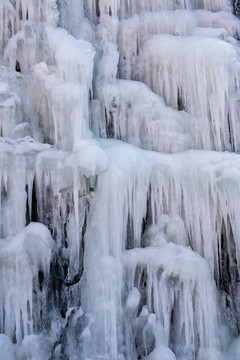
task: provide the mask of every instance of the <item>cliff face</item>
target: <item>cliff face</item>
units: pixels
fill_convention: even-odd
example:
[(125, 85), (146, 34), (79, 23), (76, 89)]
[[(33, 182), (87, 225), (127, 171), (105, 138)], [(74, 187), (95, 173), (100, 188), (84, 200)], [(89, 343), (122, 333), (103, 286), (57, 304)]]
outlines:
[(240, 22), (232, 13), (238, 14), (238, 3), (225, 0), (97, 0), (40, 0), (0, 0), (0, 185), (0, 360), (101, 360), (235, 360), (239, 358), (240, 300), (239, 274), (240, 254), (240, 156), (240, 94), (239, 90), (240, 70), (239, 44)]

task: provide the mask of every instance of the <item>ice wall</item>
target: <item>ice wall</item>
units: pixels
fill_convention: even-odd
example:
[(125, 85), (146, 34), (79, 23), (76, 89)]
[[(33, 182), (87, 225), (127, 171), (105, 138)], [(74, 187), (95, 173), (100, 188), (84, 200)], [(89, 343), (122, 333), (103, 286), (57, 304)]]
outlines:
[(240, 161), (239, 82), (240, 68), (239, 47), (240, 21), (232, 14), (237, 12), (237, 3), (224, 0), (177, 1), (173, 0), (98, 0), (70, 1), (0, 0), (0, 235), (0, 358), (4, 360), (88, 360), (235, 360), (239, 358), (240, 300), (240, 246), (239, 205)]
[(32, 334), (34, 330), (40, 332), (47, 316), (49, 296), (50, 266), (51, 257), (54, 250), (54, 243), (50, 235), (49, 230), (41, 224), (31, 223), (24, 230), (14, 237), (1, 239), (1, 299), (0, 303), (1, 315), (1, 332), (3, 332), (19, 344), (25, 336)]

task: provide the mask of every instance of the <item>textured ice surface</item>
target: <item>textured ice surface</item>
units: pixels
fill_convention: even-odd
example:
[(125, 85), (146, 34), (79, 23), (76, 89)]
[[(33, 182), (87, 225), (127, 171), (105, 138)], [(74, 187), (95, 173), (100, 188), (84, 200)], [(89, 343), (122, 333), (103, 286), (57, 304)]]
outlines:
[[(79, 140), (85, 136), (87, 136), (88, 130), (87, 124), (88, 122), (88, 109), (86, 96), (88, 92), (86, 88), (80, 84), (69, 82), (65, 82), (59, 78), (54, 68), (50, 68), (44, 63), (40, 63), (32, 68), (32, 76), (29, 83), (29, 95), (32, 100), (33, 109), (36, 121), (44, 136), (44, 140), (54, 144), (61, 150), (72, 150)], [(36, 86), (40, 83), (41, 87)]]
[[(219, 344), (217, 340), (217, 321), (215, 291), (210, 281), (211, 275), (206, 263), (189, 249), (169, 243), (161, 245), (159, 248), (133, 249), (126, 253), (127, 269), (126, 281), (130, 289), (133, 284), (141, 288), (142, 301), (144, 301), (144, 295), (148, 307), (156, 316), (157, 321), (163, 329), (163, 335), (158, 338), (156, 337), (156, 342), (159, 342), (166, 346), (170, 343), (170, 345), (177, 357), (181, 357), (183, 354), (186, 359), (196, 358), (196, 354), (199, 350), (197, 344), (198, 340), (204, 354), (198, 356), (199, 359), (204, 359), (208, 350), (214, 347), (218, 348)], [(170, 331), (171, 323), (176, 323), (174, 337), (170, 339)], [(144, 276), (146, 277), (147, 285), (142, 283)], [(209, 360), (216, 357), (208, 355)]]
[(5, 334), (0, 334), (0, 351), (1, 355), (0, 356), (1, 360), (14, 360), (15, 358), (14, 353), (14, 349), (13, 345), (11, 341), (8, 337), (9, 336), (3, 335)]
[[(204, 135), (202, 139), (205, 148), (213, 148), (217, 150), (234, 150), (239, 151), (238, 125), (239, 69), (240, 65), (238, 55), (233, 46), (223, 41), (217, 39), (198, 37), (175, 37), (171, 35), (156, 35), (144, 44), (142, 55), (143, 62), (141, 79), (155, 91), (163, 97), (168, 105), (176, 109), (183, 109), (191, 114), (200, 118), (201, 125), (200, 134), (202, 129)], [(218, 106), (214, 106), (217, 102)]]
[(96, 15), (106, 15), (117, 16), (118, 14), (122, 17), (129, 17), (137, 13), (148, 11), (172, 10), (183, 9), (206, 9), (212, 11), (221, 11), (219, 10), (230, 11), (231, 9), (229, 0), (194, 0), (182, 0), (178, 1), (172, 0), (164, 0), (160, 2), (156, 0), (150, 0), (147, 2), (143, 0), (136, 1), (134, 0), (125, 1), (117, 0), (101, 0), (97, 3), (92, 0), (85, 0), (87, 11), (89, 16), (93, 19), (95, 19)]
[[(24, 122), (22, 110), (21, 105), (20, 90), (22, 78), (20, 74), (13, 73), (6, 68), (2, 66), (0, 69), (0, 130), (1, 136), (8, 137), (15, 137), (18, 125), (22, 126), (23, 121)], [(27, 133), (24, 135), (28, 135)], [(18, 133), (18, 137), (20, 137)]]
[(226, 353), (226, 359), (229, 358), (234, 359), (232, 360), (236, 360), (238, 359), (240, 354), (240, 350), (239, 337), (235, 339), (230, 346), (227, 352)]
[[(91, 207), (86, 237), (86, 252), (89, 262), (85, 264), (87, 287), (86, 293), (88, 310), (95, 308), (98, 328), (94, 325), (92, 329), (93, 334), (100, 332), (106, 334), (99, 342), (97, 351), (105, 352), (108, 347), (114, 345), (113, 339), (107, 337), (109, 325), (105, 325), (104, 318), (108, 319), (107, 324), (112, 324), (111, 333), (117, 331), (117, 325), (120, 314), (114, 310), (121, 300), (118, 288), (108, 287), (109, 283), (120, 283), (121, 265), (116, 260), (124, 247), (133, 248), (141, 245), (141, 234), (143, 222), (153, 221), (158, 223), (162, 232), (162, 236), (170, 239), (178, 244), (187, 245), (187, 241), (182, 221), (177, 215), (183, 216), (188, 232), (195, 241), (190, 243), (192, 247), (207, 259), (212, 269), (212, 273), (208, 268), (208, 275), (203, 271), (203, 284), (211, 287), (211, 274), (218, 273), (218, 265), (219, 261), (218, 246), (221, 236), (221, 230), (214, 227), (217, 222), (221, 227), (227, 224), (224, 219), (231, 219), (231, 215), (225, 206), (237, 197), (233, 181), (229, 184), (224, 163), (231, 158), (234, 163), (232, 170), (236, 175), (239, 171), (239, 157), (235, 154), (235, 161), (232, 154), (220, 154), (213, 152), (188, 152), (174, 155), (160, 155), (156, 153), (142, 152), (135, 148), (110, 140), (102, 142), (110, 160), (109, 169), (98, 177), (98, 191), (95, 203)], [(192, 276), (197, 276), (196, 283), (201, 284), (198, 276), (201, 272), (198, 267), (202, 264), (203, 259), (198, 256), (191, 256), (191, 251), (186, 249), (185, 260), (178, 265), (176, 254), (172, 258), (172, 262), (168, 260), (167, 253), (171, 251), (166, 246), (166, 252), (163, 256), (164, 261), (168, 262), (168, 269), (179, 276), (187, 276), (188, 280), (192, 285)], [(204, 352), (206, 347), (218, 346), (214, 339), (218, 327), (214, 323), (217, 319), (216, 310), (208, 310), (213, 317), (208, 328), (212, 333), (205, 338), (205, 330), (197, 331), (202, 334), (199, 341), (202, 345), (203, 354), (200, 358), (204, 359)], [(149, 252), (145, 249), (131, 250), (135, 255), (136, 267), (141, 264), (140, 255), (147, 257)], [(168, 219), (159, 215), (163, 212), (176, 214)], [(212, 305), (217, 307), (215, 300), (211, 300), (209, 305), (203, 306), (205, 310)], [(152, 254), (158, 253), (154, 259), (160, 259), (160, 252), (155, 249)], [(146, 258), (145, 262), (150, 266), (155, 260)], [(194, 304), (195, 316), (201, 316), (199, 311)], [(192, 353), (187, 354), (187, 345), (183, 353), (191, 359)], [(115, 346), (111, 348), (112, 356), (117, 352)], [(151, 238), (156, 246), (159, 240), (154, 239), (153, 233)], [(192, 185), (192, 192), (188, 191), (190, 181)], [(127, 238), (127, 228), (131, 235), (130, 239)], [(206, 290), (206, 293), (214, 294), (213, 290)], [(227, 192), (222, 194), (222, 184)], [(221, 221), (218, 217), (226, 214)], [(190, 292), (186, 289), (187, 296), (191, 296)], [(223, 200), (223, 196), (227, 196), (229, 200)], [(101, 224), (96, 223), (101, 216)], [(212, 234), (210, 242), (207, 234)], [(110, 240), (114, 237), (114, 246)], [(128, 264), (134, 264), (132, 258)], [(108, 298), (107, 302), (103, 302), (103, 298)], [(203, 199), (203, 195), (211, 197)], [(214, 206), (215, 201), (220, 207)], [(146, 270), (149, 278), (151, 273)], [(159, 299), (153, 303), (159, 304)], [(146, 218), (147, 214), (153, 218)], [(217, 211), (214, 216), (214, 207)], [(237, 256), (238, 249), (233, 257)], [(152, 302), (148, 300), (149, 307)], [(199, 289), (199, 294), (204, 292)], [(190, 329), (189, 336), (193, 333)], [(147, 203), (148, 198), (152, 199)], [(163, 202), (165, 206), (161, 208)], [(99, 254), (103, 255), (100, 259)], [(183, 344), (182, 340), (178, 342)]]
[(11, 340), (20, 344), (24, 337), (40, 330), (47, 316), (47, 304), (50, 267), (51, 260), (54, 250), (54, 243), (51, 237), (48, 229), (41, 224), (35, 223), (30, 223), (24, 230), (14, 237), (2, 239), (0, 241), (0, 281), (1, 285), (0, 306), (0, 330), (9, 336)]
[(27, 210), (28, 208), (28, 215), (31, 219), (32, 197), (32, 192), (35, 164), (36, 156), (39, 151), (43, 151), (49, 149), (49, 145), (37, 143), (30, 137), (26, 137), (22, 139), (14, 140), (1, 137), (0, 140), (0, 165), (1, 198), (0, 221), (0, 230), (1, 238), (10, 235), (14, 235), (19, 231), (23, 229), (27, 221), (26, 216)]
[(52, 66), (47, 66), (46, 63), (42, 62), (34, 66), (28, 84), (28, 92), (32, 102), (30, 110), (35, 118), (38, 125), (43, 133), (44, 140), (55, 144), (59, 149), (66, 150), (72, 150), (82, 138), (90, 137), (89, 126), (88, 103), (89, 93), (91, 89), (93, 66), (94, 51), (92, 46), (87, 42), (83, 40), (76, 40), (64, 30), (59, 28), (57, 29), (47, 28), (46, 33), (49, 43), (49, 61)]
[(49, 338), (39, 335), (26, 335), (23, 341), (20, 352), (20, 358), (24, 360), (33, 359), (37, 360), (41, 360), (50, 358), (51, 354), (51, 342)]
[(98, 0), (49, 0), (0, 0), (0, 279), (0, 360), (137, 360), (237, 360), (239, 356), (240, 302), (239, 274), (240, 270), (239, 225), (240, 201), (239, 74), (240, 70), (239, 49), (240, 22), (232, 13), (231, 2), (226, 0)]
[[(94, 132), (102, 137), (109, 136), (124, 140), (134, 145), (150, 150), (166, 152), (176, 152), (196, 146), (201, 147), (201, 144), (194, 144), (195, 132), (195, 123), (199, 120), (193, 118), (184, 112), (178, 112), (165, 105), (164, 100), (155, 94), (146, 86), (140, 82), (124, 80), (118, 80), (116, 84), (107, 84), (102, 86), (99, 97), (101, 101), (99, 104), (95, 104), (92, 110), (92, 124)], [(101, 112), (103, 120), (105, 112), (105, 121), (102, 123), (97, 122), (99, 112)]]

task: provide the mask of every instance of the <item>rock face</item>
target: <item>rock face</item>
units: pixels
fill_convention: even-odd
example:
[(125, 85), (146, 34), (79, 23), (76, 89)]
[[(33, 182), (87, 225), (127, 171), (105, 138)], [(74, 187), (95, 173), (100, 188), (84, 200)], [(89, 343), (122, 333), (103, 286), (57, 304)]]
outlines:
[(239, 48), (240, 22), (233, 14), (239, 14), (239, 2), (224, 0), (39, 0), (0, 0), (0, 321), (0, 359), (21, 360), (235, 360), (240, 357), (240, 221), (240, 53)]

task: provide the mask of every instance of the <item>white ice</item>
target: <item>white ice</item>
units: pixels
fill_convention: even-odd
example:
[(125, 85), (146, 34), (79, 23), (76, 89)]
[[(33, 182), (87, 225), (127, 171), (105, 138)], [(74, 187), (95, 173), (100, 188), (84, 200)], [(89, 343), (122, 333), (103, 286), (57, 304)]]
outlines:
[[(142, 60), (142, 74), (138, 77), (151, 87), (153, 91), (163, 96), (168, 106), (178, 109), (180, 107), (191, 114), (199, 118), (203, 132), (202, 140), (205, 148), (213, 148), (217, 150), (239, 150), (239, 140), (238, 136), (239, 130), (238, 118), (239, 78), (240, 65), (238, 55), (233, 46), (228, 43), (217, 39), (198, 37), (175, 37), (171, 35), (155, 35), (143, 45), (143, 51), (140, 57)], [(216, 103), (220, 105), (215, 106)]]
[(4, 335), (5, 334), (0, 334), (0, 340), (1, 360), (15, 360), (15, 350), (13, 345), (11, 341), (8, 336)]
[(54, 243), (49, 231), (44, 225), (37, 223), (30, 223), (24, 230), (14, 237), (10, 237), (0, 240), (0, 281), (1, 285), (0, 306), (0, 328), (11, 340), (20, 344), (25, 336), (32, 334), (39, 323), (39, 319), (43, 320), (46, 317), (47, 287), (39, 291), (38, 276), (40, 270), (47, 284), (49, 280), (50, 266), (52, 258), (54, 254)]
[(240, 32), (239, 20), (232, 15), (229, 0), (163, 0), (98, 0), (70, 1), (0, 0), (0, 185), (0, 358), (30, 360), (60, 359), (133, 360), (139, 357), (146, 360), (226, 360), (237, 360), (239, 353), (238, 327), (240, 318), (238, 309), (240, 261), (239, 191), (240, 175), (239, 76), (240, 66), (238, 40)]

